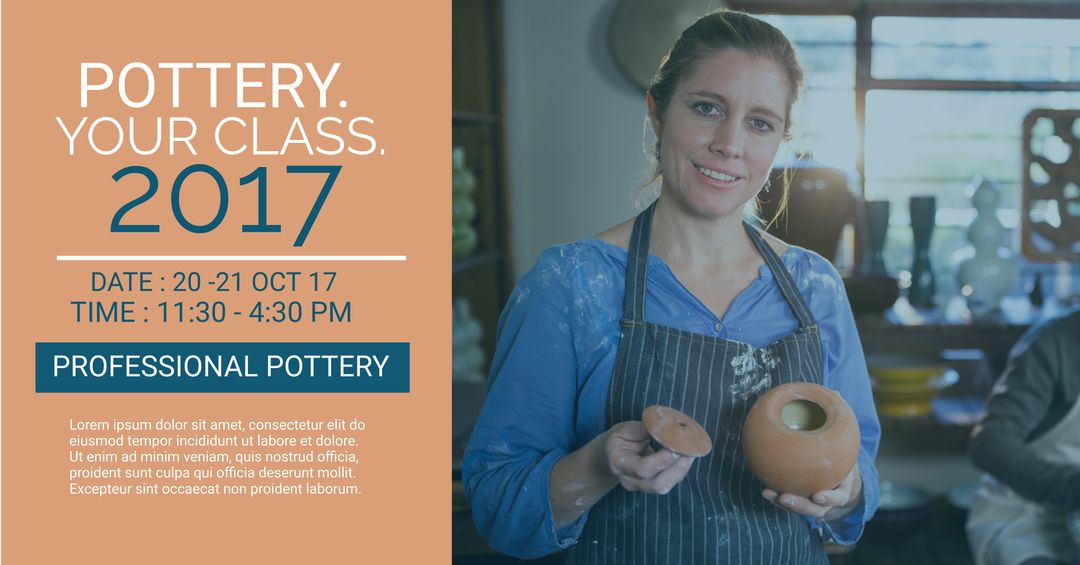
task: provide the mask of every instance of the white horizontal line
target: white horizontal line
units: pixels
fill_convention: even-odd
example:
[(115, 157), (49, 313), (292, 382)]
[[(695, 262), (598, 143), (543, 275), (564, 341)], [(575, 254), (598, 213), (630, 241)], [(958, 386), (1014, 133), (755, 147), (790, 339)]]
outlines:
[(57, 261), (200, 261), (406, 261), (406, 255), (260, 255), (57, 255)]

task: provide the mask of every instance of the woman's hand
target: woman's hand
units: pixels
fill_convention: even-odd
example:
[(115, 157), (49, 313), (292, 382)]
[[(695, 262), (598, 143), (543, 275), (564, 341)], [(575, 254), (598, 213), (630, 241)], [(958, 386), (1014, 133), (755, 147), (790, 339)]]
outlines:
[(862, 495), (862, 480), (856, 464), (839, 485), (835, 489), (815, 492), (810, 499), (789, 493), (779, 493), (767, 488), (762, 491), (762, 496), (777, 506), (796, 513), (827, 522), (839, 519), (850, 513), (857, 505)]
[(641, 421), (626, 421), (615, 425), (608, 430), (604, 447), (610, 472), (622, 487), (630, 491), (640, 491), (661, 494), (666, 494), (686, 477), (695, 457), (679, 455), (667, 449), (656, 451), (651, 447), (651, 438)]
[(584, 446), (559, 460), (553, 467), (549, 484), (550, 498), (554, 520), (557, 530), (575, 520), (595, 504), (608, 492), (620, 484), (628, 490), (666, 494), (685, 477), (695, 457), (677, 455), (666, 449), (655, 451), (650, 446), (651, 439), (641, 421), (627, 421), (615, 425), (593, 439)]

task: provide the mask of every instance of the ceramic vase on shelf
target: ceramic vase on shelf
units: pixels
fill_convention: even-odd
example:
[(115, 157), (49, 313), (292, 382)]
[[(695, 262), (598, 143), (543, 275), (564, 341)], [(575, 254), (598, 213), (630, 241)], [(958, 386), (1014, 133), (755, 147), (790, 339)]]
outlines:
[(869, 247), (870, 261), (869, 276), (884, 277), (888, 275), (884, 261), (884, 251), (889, 223), (890, 202), (886, 200), (868, 200), (864, 204)]
[(999, 202), (999, 195), (996, 189), (988, 180), (977, 180), (967, 187), (977, 214), (966, 232), (975, 254), (961, 262), (957, 275), (961, 291), (973, 316), (979, 318), (991, 316), (999, 312), (1002, 298), (1014, 287), (1018, 276), (1018, 268), (1009, 249), (1001, 245), (1005, 234), (1005, 229), (997, 218), (996, 210)]
[(899, 295), (898, 280), (888, 275), (884, 261), (884, 252), (888, 229), (890, 202), (886, 200), (867, 200), (860, 203), (858, 223), (860, 236), (865, 242), (862, 246), (862, 259), (855, 273), (844, 278), (845, 289), (853, 312), (856, 316), (881, 316), (895, 303)]
[(476, 208), (472, 198), (476, 183), (475, 175), (466, 167), (465, 151), (464, 147), (454, 147), (452, 154), (453, 158), (452, 181), (452, 254), (454, 259), (459, 259), (467, 256), (476, 248), (478, 237), (472, 225), (476, 215)]
[(453, 301), (452, 316), (452, 374), (454, 382), (482, 383), (484, 379), (484, 372), (485, 356), (481, 347), (481, 340), (483, 331), (480, 322), (471, 315), (471, 307), (467, 298), (458, 298)]
[(909, 201), (910, 209), (911, 226), (913, 231), (914, 255), (913, 264), (911, 268), (911, 282), (908, 292), (908, 300), (912, 306), (920, 308), (929, 308), (934, 306), (934, 300), (936, 292), (936, 286), (929, 253), (931, 238), (934, 230), (936, 218), (936, 200), (934, 196), (912, 196)]

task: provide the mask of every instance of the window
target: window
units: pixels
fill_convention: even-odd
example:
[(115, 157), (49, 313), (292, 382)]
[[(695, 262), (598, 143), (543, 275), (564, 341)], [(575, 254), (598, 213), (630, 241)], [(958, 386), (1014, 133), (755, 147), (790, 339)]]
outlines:
[(731, 2), (734, 8), (782, 13), (761, 16), (791, 37), (809, 76), (804, 96), (794, 110), (793, 150), (812, 154), (817, 161), (853, 172), (854, 186), (868, 199), (890, 200), (892, 217), (887, 258), (891, 271), (900, 275), (911, 260), (908, 197), (928, 193), (937, 198), (938, 213), (932, 258), (939, 283), (949, 293), (955, 267), (954, 252), (968, 244), (963, 233), (975, 214), (964, 188), (979, 177), (992, 181), (1001, 191), (999, 218), (1008, 230), (1018, 227), (1020, 206), (1022, 120), (1032, 109), (1080, 108), (1080, 5), (1032, 8), (1019, 3), (978, 4), (897, 2), (848, 8), (779, 1)]
[(801, 63), (806, 71), (807, 81), (802, 95), (793, 110), (793, 139), (788, 145), (792, 152), (810, 154), (819, 162), (848, 171), (855, 171), (858, 152), (855, 106), (855, 19), (850, 16), (798, 16), (764, 15), (763, 19), (782, 30), (796, 45)]
[(998, 18), (878, 17), (873, 19), (872, 77), (887, 79), (927, 79), (1001, 81), (1055, 81), (1064, 82), (1080, 80), (1080, 46), (1076, 46), (1076, 38), (1080, 37), (1080, 21), (1072, 20)]

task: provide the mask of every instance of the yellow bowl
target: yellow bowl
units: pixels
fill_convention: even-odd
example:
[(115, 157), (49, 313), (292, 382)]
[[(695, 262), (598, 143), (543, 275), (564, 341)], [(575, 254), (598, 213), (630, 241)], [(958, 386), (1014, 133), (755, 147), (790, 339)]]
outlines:
[(926, 383), (897, 383), (882, 382), (875, 378), (871, 380), (879, 414), (886, 416), (903, 417), (922, 416), (930, 413), (932, 399), (942, 390), (956, 383), (959, 379), (958, 373), (953, 370), (946, 370)]
[(928, 386), (932, 380), (938, 378), (950, 368), (938, 358), (901, 355), (871, 355), (866, 358), (869, 372), (877, 383), (887, 386)]

